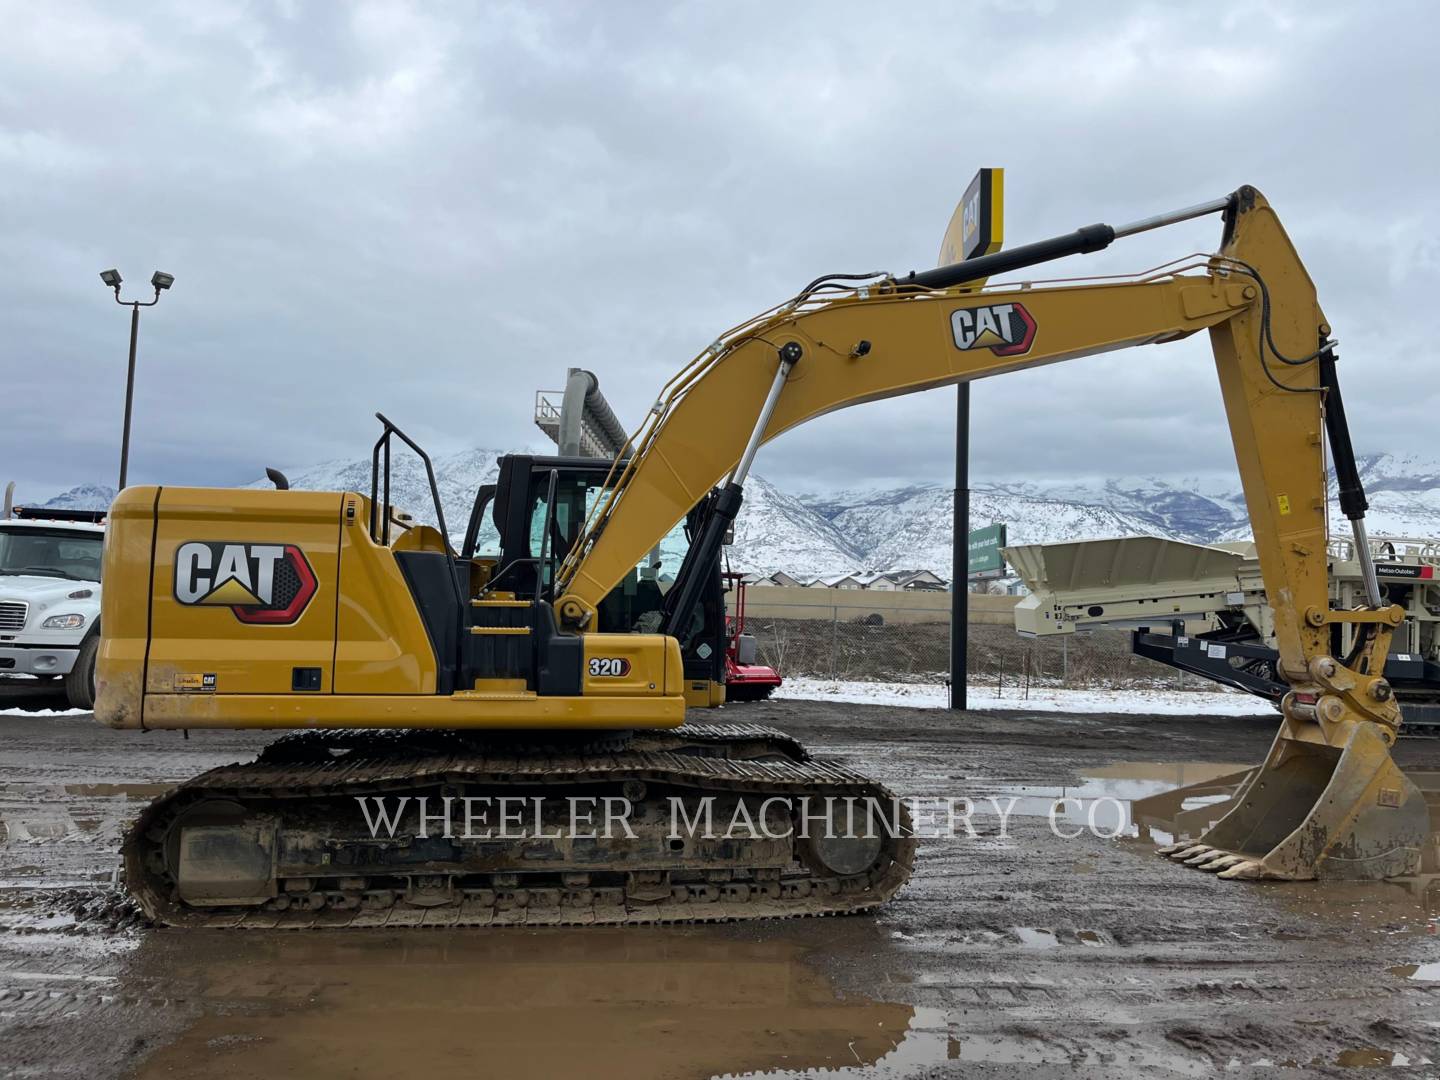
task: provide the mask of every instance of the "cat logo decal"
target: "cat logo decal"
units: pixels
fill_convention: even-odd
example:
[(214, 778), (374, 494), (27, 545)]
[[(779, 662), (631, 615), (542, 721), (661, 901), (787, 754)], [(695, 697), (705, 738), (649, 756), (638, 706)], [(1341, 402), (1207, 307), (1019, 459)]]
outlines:
[(265, 625), (289, 625), (297, 621), (317, 591), (317, 578), (298, 546), (284, 543), (255, 544), (203, 541), (182, 543), (175, 554), (174, 596), (181, 605), (229, 607), (241, 623)]
[(957, 348), (966, 351), (979, 348), (989, 348), (996, 356), (1017, 356), (1028, 352), (1033, 342), (1037, 327), (1036, 321), (1021, 303), (998, 303), (993, 305), (956, 309), (951, 316), (953, 338)]

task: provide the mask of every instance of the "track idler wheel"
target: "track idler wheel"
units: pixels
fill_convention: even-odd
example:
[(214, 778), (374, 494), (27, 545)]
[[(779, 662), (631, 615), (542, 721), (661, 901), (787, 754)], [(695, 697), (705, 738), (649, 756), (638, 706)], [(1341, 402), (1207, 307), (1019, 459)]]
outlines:
[(847, 800), (837, 801), (829, 800), (824, 813), (810, 815), (801, 825), (800, 849), (805, 862), (815, 871), (841, 877), (863, 874), (875, 865), (884, 851), (887, 832), (892, 826), (868, 805), (857, 806)]

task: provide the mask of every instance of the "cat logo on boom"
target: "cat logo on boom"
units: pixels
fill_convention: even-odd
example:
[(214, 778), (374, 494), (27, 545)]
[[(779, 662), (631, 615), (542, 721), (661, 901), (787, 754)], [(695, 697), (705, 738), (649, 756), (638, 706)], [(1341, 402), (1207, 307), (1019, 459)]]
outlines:
[(951, 315), (953, 337), (957, 348), (967, 351), (978, 348), (989, 348), (996, 356), (1017, 356), (1028, 352), (1033, 342), (1037, 327), (1036, 321), (1021, 303), (997, 303), (992, 305), (957, 309)]
[(174, 596), (181, 605), (229, 607), (238, 620), (246, 624), (289, 625), (299, 618), (317, 590), (317, 578), (300, 549), (292, 544), (259, 544), (201, 541), (183, 543), (176, 551)]

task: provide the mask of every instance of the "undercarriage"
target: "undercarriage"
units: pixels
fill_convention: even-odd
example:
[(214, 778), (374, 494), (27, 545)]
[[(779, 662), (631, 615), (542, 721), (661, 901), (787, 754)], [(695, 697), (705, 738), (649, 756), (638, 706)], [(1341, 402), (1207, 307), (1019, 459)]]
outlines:
[(873, 909), (894, 895), (910, 875), (916, 846), (907, 812), (885, 787), (847, 769), (814, 760), (794, 740), (769, 728), (738, 724), (616, 733), (380, 731), (313, 731), (282, 738), (251, 762), (216, 768), (174, 789), (147, 808), (128, 835), (124, 851), (127, 882), (152, 920), (169, 925), (256, 928), (571, 925), (712, 921), (855, 913)]

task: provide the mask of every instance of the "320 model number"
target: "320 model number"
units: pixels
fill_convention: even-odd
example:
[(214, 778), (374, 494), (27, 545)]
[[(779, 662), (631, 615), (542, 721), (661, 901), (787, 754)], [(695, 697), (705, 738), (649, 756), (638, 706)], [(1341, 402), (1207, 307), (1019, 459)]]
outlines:
[(597, 657), (589, 659), (588, 668), (590, 677), (622, 677), (628, 674), (632, 668), (630, 662), (627, 658), (611, 657)]

